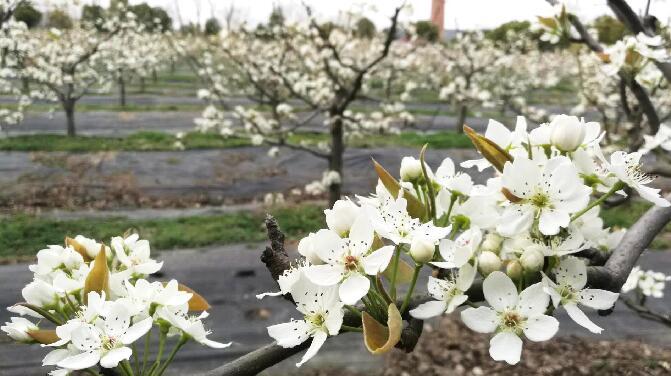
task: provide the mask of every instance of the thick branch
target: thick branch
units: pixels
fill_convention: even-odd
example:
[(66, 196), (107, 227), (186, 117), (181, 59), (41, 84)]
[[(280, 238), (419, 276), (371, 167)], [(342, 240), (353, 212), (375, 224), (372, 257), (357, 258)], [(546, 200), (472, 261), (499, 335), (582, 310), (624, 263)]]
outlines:
[[(671, 207), (653, 207), (646, 212), (634, 225), (629, 228), (619, 245), (614, 249), (611, 255), (603, 267), (590, 267), (588, 270), (588, 283), (590, 287), (606, 289), (615, 292), (619, 292), (637, 261), (641, 254), (649, 245), (671, 219)], [(665, 198), (671, 199), (671, 194)]]

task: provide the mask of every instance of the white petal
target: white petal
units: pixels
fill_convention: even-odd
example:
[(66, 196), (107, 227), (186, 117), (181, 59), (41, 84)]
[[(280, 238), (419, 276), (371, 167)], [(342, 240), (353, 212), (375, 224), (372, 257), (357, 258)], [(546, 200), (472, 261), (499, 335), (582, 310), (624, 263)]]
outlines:
[(97, 364), (100, 359), (100, 353), (97, 351), (91, 351), (82, 353), (72, 356), (68, 357), (57, 363), (57, 366), (73, 370), (77, 370), (89, 368)]
[(357, 303), (362, 297), (366, 295), (370, 287), (370, 283), (369, 279), (362, 275), (357, 273), (354, 273), (345, 279), (339, 288), (339, 294), (341, 301), (345, 304), (352, 305)]
[(129, 327), (127, 331), (119, 338), (123, 344), (131, 344), (144, 335), (150, 330), (153, 324), (153, 318), (149, 317)]
[(105, 368), (113, 368), (118, 366), (119, 362), (129, 359), (132, 355), (132, 350), (128, 347), (120, 347), (122, 348), (117, 348), (110, 351), (101, 358), (100, 361), (101, 366)]
[(456, 295), (451, 298), (448, 303), (447, 310), (446, 308), (446, 313), (451, 313), (462, 304), (469, 299), (467, 295)]
[(327, 339), (327, 334), (322, 331), (317, 331), (314, 336), (310, 346), (302, 358), (300, 362), (295, 365), (299, 367), (306, 362), (316, 355), (319, 350)]
[(559, 322), (553, 317), (545, 315), (539, 315), (528, 318), (523, 329), (525, 336), (532, 341), (545, 341), (550, 339), (558, 332)]
[(566, 304), (562, 306), (566, 309), (566, 310), (570, 318), (579, 325), (587, 329), (591, 332), (596, 334), (600, 334), (604, 330), (592, 322), (580, 308), (575, 304)]
[(535, 213), (532, 207), (528, 205), (518, 205), (514, 204), (505, 208), (501, 216), (500, 221), (496, 228), (498, 232), (505, 236), (513, 236), (526, 231), (530, 228), (533, 222)]
[(476, 268), (469, 263), (465, 263), (459, 270), (458, 275), (456, 281), (456, 285), (459, 290), (466, 292), (471, 286), (473, 282), (476, 272)]
[(344, 314), (342, 307), (342, 303), (338, 303), (336, 306), (332, 306), (329, 310), (330, 311), (325, 319), (324, 324), (328, 330), (330, 335), (337, 335), (339, 332), (343, 322)]
[(493, 337), (490, 341), (489, 353), (492, 358), (497, 361), (505, 361), (512, 365), (517, 364), (520, 360), (522, 348), (522, 341), (518, 336), (511, 332), (500, 332)]
[(308, 279), (315, 284), (322, 286), (329, 286), (334, 285), (340, 282), (343, 277), (344, 267), (337, 265), (325, 264), (321, 265), (313, 265), (303, 270)]
[(582, 260), (576, 257), (565, 257), (560, 263), (555, 272), (556, 280), (559, 285), (567, 285), (578, 291), (583, 289), (587, 282), (586, 264)]
[(441, 300), (433, 300), (428, 302), (421, 304), (414, 309), (410, 311), (410, 315), (415, 318), (423, 320), (433, 317), (438, 316), (445, 312), (447, 305), (445, 301)]
[(380, 273), (386, 269), (389, 263), (394, 251), (394, 246), (383, 246), (369, 255), (362, 258), (362, 260), (365, 272), (370, 275), (376, 275)]
[(539, 221), (539, 229), (542, 234), (547, 235), (555, 235), (559, 233), (561, 227), (567, 227), (570, 221), (570, 217), (569, 214), (562, 210), (545, 209), (542, 210)]
[(505, 164), (502, 177), (502, 183), (503, 187), (507, 188), (511, 193), (520, 198), (528, 198), (533, 194), (532, 190), (538, 183), (541, 175), (541, 171), (537, 163), (526, 158), (516, 158), (512, 163), (508, 162)]
[(311, 327), (311, 325), (304, 321), (300, 320), (291, 321), (291, 322), (274, 325), (267, 328), (268, 333), (278, 344), (280, 346), (284, 348), (292, 348), (302, 343), (309, 338)]
[(351, 246), (349, 247), (353, 251), (353, 255), (362, 255), (367, 252), (373, 243), (374, 233), (373, 225), (368, 216), (364, 211), (361, 211), (352, 225), (349, 237)]
[(335, 263), (341, 257), (343, 252), (347, 249), (346, 241), (337, 234), (331, 230), (321, 229), (313, 236), (314, 248), (319, 258), (328, 263)]
[(225, 348), (231, 346), (232, 342), (227, 343), (223, 343), (215, 341), (205, 338), (204, 338), (199, 341), (200, 345), (201, 344), (208, 347), (216, 349), (220, 349)]
[(71, 352), (65, 349), (57, 349), (48, 353), (43, 360), (42, 363), (43, 366), (53, 366), (64, 359), (68, 357), (71, 353)]
[(591, 308), (601, 310), (610, 309), (614, 305), (618, 298), (620, 294), (609, 291), (597, 289), (583, 289), (580, 294), (580, 303)]
[(494, 331), (498, 326), (499, 320), (496, 311), (495, 311), (489, 307), (481, 306), (482, 307), (474, 308), (470, 307), (461, 312), (461, 318), (465, 325), (470, 328), (470, 329), (480, 333), (489, 333)]
[(544, 314), (545, 310), (546, 310), (550, 300), (550, 296), (543, 290), (543, 284), (540, 282), (528, 287), (520, 293), (517, 305), (517, 311), (526, 317), (536, 316)]
[(130, 325), (131, 318), (129, 310), (120, 302), (116, 302), (111, 304), (104, 321), (104, 327), (105, 333), (109, 336), (118, 337), (124, 334)]
[(518, 299), (518, 295), (517, 290), (512, 280), (504, 273), (499, 271), (495, 271), (490, 274), (485, 279), (483, 283), (483, 290), (484, 296), (488, 303), (497, 311), (503, 311), (507, 309), (511, 309), (516, 306)]

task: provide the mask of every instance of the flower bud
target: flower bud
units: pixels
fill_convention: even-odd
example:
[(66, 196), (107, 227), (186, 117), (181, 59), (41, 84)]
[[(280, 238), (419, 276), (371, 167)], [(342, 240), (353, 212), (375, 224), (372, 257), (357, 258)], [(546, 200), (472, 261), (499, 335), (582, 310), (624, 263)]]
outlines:
[(501, 236), (495, 233), (489, 233), (485, 235), (481, 248), (481, 249), (485, 251), (489, 251), (498, 254), (500, 250), (503, 240)]
[(422, 174), (422, 168), (420, 160), (413, 157), (403, 157), (401, 163), (400, 172), (400, 176), (403, 181), (413, 181), (419, 178)]
[(410, 248), (410, 254), (414, 260), (418, 263), (425, 263), (432, 260), (435, 252), (435, 243), (427, 238), (417, 237), (412, 242)]
[(586, 128), (583, 121), (574, 116), (563, 115), (559, 115), (553, 119), (550, 125), (552, 129), (551, 139), (551, 143), (560, 150), (568, 152), (576, 150), (581, 145), (585, 138)]
[(24, 318), (16, 317), (12, 317), (10, 322), (6, 322), (4, 326), (0, 327), (0, 330), (4, 331), (9, 337), (18, 342), (25, 343), (31, 343), (35, 342), (32, 337), (28, 333), (29, 331), (38, 330), (39, 328), (34, 324), (28, 320)]
[(24, 287), (22, 291), (22, 296), (27, 303), (40, 307), (50, 307), (56, 304), (58, 300), (57, 292), (53, 286), (41, 280), (37, 279)]
[(478, 268), (481, 274), (485, 277), (491, 273), (500, 270), (502, 266), (502, 262), (498, 255), (490, 251), (484, 251), (479, 255), (478, 260)]
[(511, 279), (515, 280), (519, 280), (522, 275), (523, 271), (523, 268), (519, 261), (515, 260), (513, 260), (506, 265), (506, 273)]
[(544, 261), (544, 257), (543, 253), (539, 250), (534, 248), (530, 248), (525, 250), (522, 254), (520, 258), (521, 264), (526, 271), (539, 271), (543, 267)]

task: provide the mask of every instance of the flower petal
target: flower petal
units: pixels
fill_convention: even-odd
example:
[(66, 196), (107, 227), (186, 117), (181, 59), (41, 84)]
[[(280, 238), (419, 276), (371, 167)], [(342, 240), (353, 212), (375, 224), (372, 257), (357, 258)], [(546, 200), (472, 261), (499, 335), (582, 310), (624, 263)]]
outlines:
[(566, 310), (570, 318), (579, 325), (587, 329), (591, 332), (596, 334), (600, 334), (603, 329), (592, 322), (580, 308), (575, 304), (564, 304), (563, 306)]
[(127, 345), (132, 343), (147, 333), (151, 328), (153, 324), (153, 318), (149, 317), (129, 327), (127, 331), (120, 337), (121, 342)]
[(57, 367), (65, 368), (73, 370), (77, 370), (89, 368), (97, 364), (100, 359), (100, 353), (97, 351), (90, 351), (77, 354), (66, 358), (57, 363)]
[(275, 325), (267, 327), (268, 334), (276, 341), (278, 345), (284, 348), (292, 348), (302, 343), (308, 339), (310, 335), (311, 325), (304, 321), (300, 320), (296, 320), (289, 322)]
[(334, 285), (338, 283), (342, 280), (343, 276), (344, 268), (339, 265), (324, 264), (322, 265), (313, 265), (307, 268), (303, 269), (305, 274), (310, 281), (315, 284), (322, 286), (330, 286)]
[(559, 322), (553, 317), (545, 315), (539, 315), (528, 318), (523, 329), (524, 334), (529, 340), (538, 342), (539, 341), (545, 341), (550, 339), (557, 333), (559, 326)]
[(546, 310), (550, 300), (550, 296), (544, 291), (542, 281), (528, 287), (520, 293), (517, 305), (517, 311), (525, 317), (530, 317), (544, 314), (545, 310)]
[(107, 368), (113, 368), (118, 366), (119, 362), (129, 359), (132, 355), (132, 350), (128, 347), (123, 347), (119, 348), (113, 349), (106, 354), (100, 359), (100, 363), (102, 367)]
[(339, 294), (341, 301), (345, 304), (352, 305), (357, 303), (362, 297), (366, 295), (370, 287), (370, 283), (369, 279), (358, 273), (354, 273), (345, 279), (339, 288)]
[(610, 309), (614, 305), (618, 298), (620, 294), (609, 291), (597, 289), (583, 289), (580, 294), (580, 303), (591, 308), (601, 310)]
[(433, 300), (428, 302), (421, 304), (414, 309), (409, 312), (411, 316), (418, 319), (425, 320), (429, 318), (441, 315), (447, 309), (447, 305), (445, 301), (441, 300)]
[(387, 267), (390, 261), (394, 251), (394, 246), (388, 245), (390, 246), (385, 246), (378, 249), (367, 256), (363, 257), (362, 260), (365, 272), (370, 275), (376, 275), (383, 272)]
[(309, 348), (303, 356), (300, 362), (297, 363), (296, 366), (299, 367), (306, 362), (316, 355), (319, 350), (325, 342), (327, 338), (327, 334), (322, 331), (317, 331), (314, 336)]
[(515, 307), (518, 300), (518, 295), (517, 290), (512, 280), (504, 273), (500, 271), (494, 271), (485, 278), (483, 285), (483, 291), (486, 301), (497, 311), (503, 311)]
[(492, 358), (497, 361), (505, 361), (512, 365), (517, 364), (520, 360), (522, 348), (522, 341), (518, 336), (511, 332), (500, 332), (493, 337), (490, 341), (489, 353)]
[(482, 307), (474, 308), (470, 307), (461, 312), (461, 318), (465, 325), (470, 328), (470, 329), (480, 333), (489, 333), (494, 331), (498, 326), (499, 320), (496, 311), (495, 311), (489, 307), (481, 306)]
[(547, 235), (555, 235), (559, 233), (561, 227), (567, 227), (570, 221), (570, 217), (569, 214), (562, 210), (556, 210), (544, 208), (540, 216), (539, 223), (539, 229), (542, 234)]

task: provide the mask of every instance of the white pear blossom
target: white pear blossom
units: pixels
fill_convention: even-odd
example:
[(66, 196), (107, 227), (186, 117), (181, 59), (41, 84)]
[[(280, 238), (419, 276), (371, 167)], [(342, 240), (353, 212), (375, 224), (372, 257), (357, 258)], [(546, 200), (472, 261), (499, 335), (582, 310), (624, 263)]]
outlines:
[(349, 199), (345, 199), (343, 200), (339, 200), (334, 203), (333, 208), (324, 210), (325, 217), (328, 228), (337, 233), (343, 237), (347, 237), (348, 234), (354, 222), (360, 213), (362, 209)]
[(510, 364), (517, 364), (520, 360), (522, 348), (522, 333), (528, 339), (535, 342), (548, 340), (556, 334), (559, 324), (555, 318), (544, 314), (551, 298), (543, 290), (542, 283), (537, 283), (528, 287), (518, 295), (516, 287), (512, 280), (502, 272), (497, 271), (490, 274), (483, 282), (483, 292), (486, 300), (491, 307), (482, 306), (477, 308), (468, 308), (461, 313), (461, 318), (470, 329), (480, 333), (496, 333), (490, 342), (489, 353), (494, 360), (505, 361)]
[(458, 236), (456, 240), (446, 239), (441, 239), (439, 246), (439, 252), (444, 261), (431, 263), (436, 267), (447, 269), (456, 268), (460, 268), (477, 255), (482, 239), (482, 231), (476, 226), (472, 226)]
[(218, 349), (229, 347), (231, 343), (222, 343), (206, 338), (212, 332), (205, 329), (202, 320), (208, 317), (209, 315), (205, 310), (198, 316), (190, 316), (182, 311), (186, 309), (172, 309), (163, 305), (157, 311), (157, 315), (171, 324), (175, 328), (181, 331), (184, 336), (188, 339), (192, 339), (201, 344), (208, 347)]
[(544, 291), (549, 294), (555, 307), (561, 306), (565, 308), (569, 316), (572, 320), (594, 333), (601, 333), (602, 329), (591, 321), (580, 309), (578, 305), (582, 305), (592, 308), (602, 310), (608, 309), (612, 307), (618, 298), (619, 294), (604, 290), (585, 288), (587, 281), (587, 271), (585, 263), (577, 258), (569, 256), (563, 259), (555, 270), (556, 283), (552, 281), (548, 276), (543, 276)]
[(71, 342), (79, 352), (75, 355), (69, 356), (56, 363), (59, 367), (76, 370), (89, 368), (99, 363), (102, 368), (114, 368), (122, 361), (131, 358), (132, 350), (128, 346), (147, 333), (152, 325), (152, 318), (147, 318), (132, 324), (132, 318), (127, 308), (121, 303), (111, 305), (104, 318), (94, 324), (83, 324), (71, 332)]
[(158, 272), (164, 263), (158, 262), (150, 258), (150, 246), (148, 240), (140, 239), (138, 234), (133, 234), (125, 238), (119, 237), (113, 237), (111, 241), (111, 246), (115, 253), (118, 260), (125, 268), (129, 276), (138, 275), (149, 275)]
[(299, 367), (313, 357), (323, 345), (329, 335), (337, 335), (342, 325), (344, 315), (343, 304), (338, 297), (338, 290), (335, 286), (327, 287), (316, 285), (306, 278), (301, 278), (294, 286), (291, 293), (297, 309), (304, 317), (300, 320), (293, 320), (287, 323), (278, 324), (268, 327), (268, 334), (277, 341), (278, 345), (288, 349), (299, 345), (312, 337), (312, 341), (309, 348), (297, 365)]
[(367, 275), (375, 275), (383, 271), (387, 266), (391, 258), (394, 248), (393, 246), (384, 246), (373, 251), (372, 248), (375, 234), (371, 223), (366, 213), (361, 213), (355, 220), (348, 238), (342, 238), (332, 230), (321, 230), (317, 232), (314, 240), (318, 255), (325, 264), (321, 265), (312, 265), (305, 270), (306, 275), (312, 282), (322, 286), (328, 286), (340, 284), (339, 290), (340, 298), (345, 304), (354, 304), (369, 291), (370, 283)]
[(511, 194), (517, 197), (504, 211), (497, 229), (502, 235), (511, 236), (530, 230), (536, 221), (540, 232), (545, 235), (554, 235), (569, 225), (570, 215), (586, 207), (590, 196), (591, 190), (583, 184), (576, 169), (567, 157), (556, 157), (551, 159), (543, 166), (539, 166), (535, 161), (522, 157), (517, 157), (512, 163), (507, 162), (504, 168), (502, 184)]
[(652, 182), (655, 179), (641, 170), (640, 159), (642, 154), (638, 152), (628, 153), (621, 151), (616, 151), (610, 155), (610, 163), (601, 155), (602, 160), (608, 171), (613, 174), (625, 184), (637, 191), (640, 196), (658, 206), (663, 207), (667, 207), (671, 205), (669, 201), (661, 197), (659, 193), (660, 189), (653, 188), (646, 185)]
[(468, 299), (466, 292), (472, 285), (476, 272), (476, 268), (472, 265), (468, 263), (462, 266), (456, 275), (447, 280), (429, 277), (428, 286), (428, 292), (435, 300), (420, 304), (414, 309), (410, 311), (411, 316), (424, 320), (445, 313), (451, 313)]

